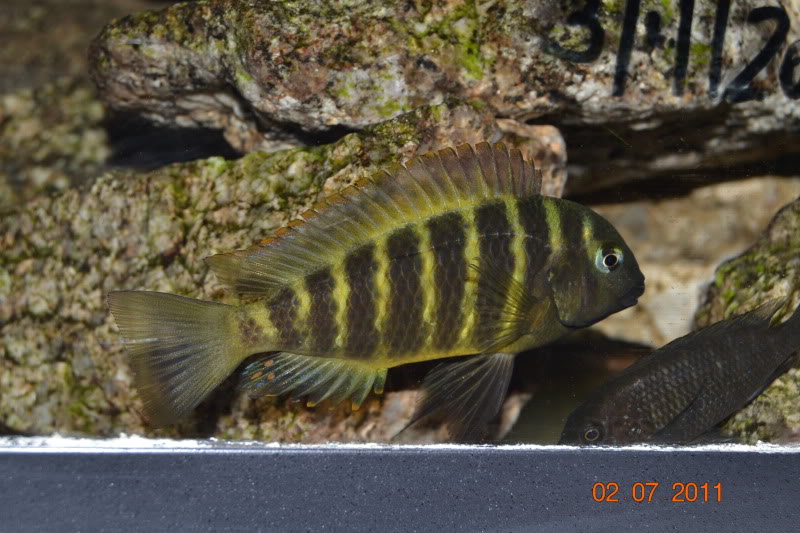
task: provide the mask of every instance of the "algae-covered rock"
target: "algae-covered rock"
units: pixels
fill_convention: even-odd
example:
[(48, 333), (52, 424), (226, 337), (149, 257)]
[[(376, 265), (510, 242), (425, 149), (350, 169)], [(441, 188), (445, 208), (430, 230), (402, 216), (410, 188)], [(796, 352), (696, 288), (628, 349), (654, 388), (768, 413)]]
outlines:
[[(800, 301), (800, 198), (780, 210), (758, 241), (744, 253), (724, 263), (717, 269), (715, 278), (695, 318), (696, 326), (702, 327), (750, 310), (772, 298), (785, 296), (789, 299), (785, 311), (795, 309)], [(724, 428), (748, 442), (763, 441), (800, 441), (800, 370), (792, 369), (777, 380), (749, 405), (730, 420)]]
[(39, 193), (60, 190), (99, 174), (111, 153), (103, 123), (105, 112), (103, 105), (96, 97), (94, 88), (84, 80), (77, 78), (63, 78), (34, 89), (23, 89), (0, 96), (0, 209), (7, 208), (30, 198)]
[(118, 334), (105, 304), (106, 293), (116, 289), (146, 289), (235, 303), (201, 261), (205, 256), (249, 246), (317, 201), (326, 192), (416, 154), (456, 143), (506, 140), (542, 162), (546, 192), (559, 195), (564, 179), (565, 152), (557, 129), (537, 125), (537, 140), (517, 135), (532, 131), (523, 127), (510, 134), (508, 124), (499, 125), (491, 114), (461, 103), (422, 108), (327, 145), (268, 153), (252, 153), (235, 162), (218, 158), (169, 166), (147, 174), (120, 171), (104, 174), (85, 188), (72, 188), (51, 197), (39, 197), (22, 206), (13, 216), (0, 217), (0, 422), (15, 431), (37, 433), (53, 432), (110, 435), (120, 432), (172, 436), (209, 435), (277, 440), (385, 440), (392, 429), (408, 420), (413, 402), (401, 394), (375, 400), (361, 412), (350, 414), (347, 407), (331, 412), (279, 405), (272, 400), (235, 399), (231, 380), (190, 421), (173, 428), (155, 431), (145, 426)]
[(546, 122), (567, 128), (570, 147), (571, 190), (575, 191), (660, 174), (725, 167), (756, 161), (795, 150), (800, 124), (796, 68), (800, 27), (797, 4), (750, 0), (719, 2), (708, 0), (680, 3), (659, 0), (563, 2), (541, 0), (471, 1), (319, 0), (291, 1), (200, 0), (118, 19), (108, 24), (91, 46), (92, 74), (105, 100), (114, 108), (134, 112), (166, 124), (205, 126), (223, 130), (231, 145), (242, 151), (279, 148), (305, 143), (316, 134), (344, 128), (363, 128), (423, 105), (439, 103), (449, 96), (482, 102), (498, 117)]

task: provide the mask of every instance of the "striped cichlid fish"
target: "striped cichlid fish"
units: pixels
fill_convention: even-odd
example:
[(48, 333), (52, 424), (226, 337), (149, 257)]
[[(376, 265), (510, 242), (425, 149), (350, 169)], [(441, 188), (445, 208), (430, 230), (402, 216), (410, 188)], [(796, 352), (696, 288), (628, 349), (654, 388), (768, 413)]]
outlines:
[(785, 323), (771, 326), (775, 313), (787, 303), (785, 297), (771, 301), (752, 311), (717, 323), (677, 339), (637, 361), (618, 376), (596, 390), (586, 402), (570, 413), (559, 444), (599, 445), (615, 445), (641, 442), (660, 443), (689, 443), (700, 437), (751, 401), (779, 375), (787, 370), (786, 366), (800, 347), (800, 307)]
[(631, 251), (615, 229), (598, 214), (573, 202), (540, 195), (541, 173), (516, 150), (485, 143), (428, 153), (382, 171), (326, 199), (270, 238), (251, 248), (206, 258), (206, 262), (223, 283), (250, 301), (235, 307), (156, 292), (122, 291), (109, 293), (109, 306), (129, 350), (135, 380), (152, 423), (163, 426), (185, 416), (248, 357), (259, 353), (244, 367), (242, 385), (252, 396), (289, 394), (308, 397), (308, 404), (349, 399), (356, 410), (371, 391), (382, 393), (388, 368), (419, 361), (473, 355), (435, 368), (423, 382), (424, 395), (414, 420), (440, 410), (449, 415), (448, 428), (453, 439), (471, 435), (498, 412), (510, 380), (514, 354), (543, 344), (634, 304), (644, 289), (644, 278)]

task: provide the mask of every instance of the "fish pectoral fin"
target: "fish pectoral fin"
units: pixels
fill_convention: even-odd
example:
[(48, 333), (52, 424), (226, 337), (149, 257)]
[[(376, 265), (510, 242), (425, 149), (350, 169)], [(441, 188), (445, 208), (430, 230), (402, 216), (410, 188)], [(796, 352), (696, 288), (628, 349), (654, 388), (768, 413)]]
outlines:
[(352, 410), (357, 410), (364, 401), (371, 390), (381, 395), (386, 378), (387, 369), (375, 369), (359, 363), (342, 359), (327, 358), (280, 352), (263, 355), (245, 367), (240, 385), (251, 397), (292, 395), (294, 397), (308, 397), (307, 406), (313, 406), (325, 400), (330, 400), (335, 405), (350, 397)]
[(431, 415), (443, 414), (450, 438), (457, 441), (476, 437), (480, 431), (498, 412), (505, 397), (512, 373), (515, 354), (505, 353), (495, 353), (461, 358), (453, 362), (444, 362), (435, 367), (424, 379), (415, 414), (402, 431), (421, 420)]
[(706, 411), (705, 407), (706, 401), (704, 393), (707, 389), (701, 385), (696, 392), (691, 401), (687, 403), (680, 413), (671, 420), (653, 435), (652, 441), (666, 444), (681, 443), (686, 440), (682, 435), (692, 430), (699, 422), (698, 417), (703, 415)]
[(469, 266), (477, 275), (480, 280), (476, 287), (477, 304), (476, 309), (481, 324), (486, 324), (486, 344), (479, 347), (481, 352), (495, 352), (512, 343), (524, 334), (535, 331), (546, 314), (546, 308), (542, 307), (541, 312), (533, 313), (535, 306), (541, 303), (551, 303), (552, 299), (547, 297), (545, 292), (547, 287), (543, 268), (532, 290), (528, 289), (509, 272), (495, 264), (491, 259), (484, 258), (482, 266), (472, 262)]

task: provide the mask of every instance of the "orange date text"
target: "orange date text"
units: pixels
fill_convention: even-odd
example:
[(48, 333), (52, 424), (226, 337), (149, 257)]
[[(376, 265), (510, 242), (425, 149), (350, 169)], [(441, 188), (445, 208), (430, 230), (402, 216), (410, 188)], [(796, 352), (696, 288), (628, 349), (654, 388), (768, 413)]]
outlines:
[(651, 502), (657, 499), (664, 499), (668, 501), (677, 503), (696, 502), (721, 502), (723, 495), (722, 482), (712, 485), (708, 482), (701, 483), (691, 482), (676, 482), (671, 484), (671, 491), (667, 491), (663, 488), (659, 490), (661, 483), (656, 481), (649, 482), (635, 482), (628, 487), (615, 482), (596, 482), (592, 487), (592, 498), (597, 502), (622, 502), (627, 501), (638, 502)]

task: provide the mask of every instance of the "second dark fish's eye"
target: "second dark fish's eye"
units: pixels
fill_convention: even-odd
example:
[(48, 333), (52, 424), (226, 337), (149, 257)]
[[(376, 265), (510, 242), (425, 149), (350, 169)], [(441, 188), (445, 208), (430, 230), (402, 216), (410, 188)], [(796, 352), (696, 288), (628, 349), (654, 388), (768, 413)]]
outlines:
[(598, 429), (592, 427), (586, 430), (584, 434), (584, 440), (587, 442), (594, 442), (600, 437), (600, 433)]
[(615, 252), (611, 252), (604, 256), (603, 263), (606, 268), (611, 269), (615, 268), (619, 263), (619, 258)]

